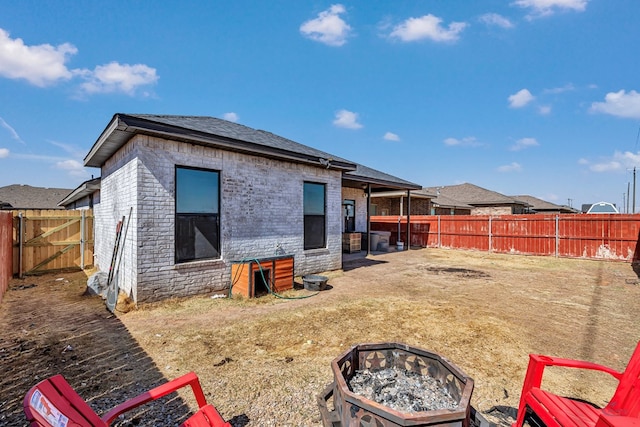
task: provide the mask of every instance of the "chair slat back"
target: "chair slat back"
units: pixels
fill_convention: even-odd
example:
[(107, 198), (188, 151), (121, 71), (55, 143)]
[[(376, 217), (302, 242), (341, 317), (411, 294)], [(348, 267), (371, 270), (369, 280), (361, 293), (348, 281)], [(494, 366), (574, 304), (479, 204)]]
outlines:
[(640, 342), (639, 342), (631, 357), (612, 399), (605, 409), (606, 412), (629, 417), (640, 417)]

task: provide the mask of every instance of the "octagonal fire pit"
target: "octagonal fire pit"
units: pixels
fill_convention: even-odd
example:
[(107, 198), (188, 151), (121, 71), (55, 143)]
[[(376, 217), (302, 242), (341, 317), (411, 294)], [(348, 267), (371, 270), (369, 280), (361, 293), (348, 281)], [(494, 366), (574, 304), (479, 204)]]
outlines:
[[(358, 344), (331, 362), (334, 380), (317, 399), (324, 427), (352, 427), (429, 426), (466, 427), (470, 425), (471, 399), (474, 383), (472, 379), (464, 374), (460, 369), (441, 355), (399, 343), (382, 343), (378, 344)], [(435, 393), (435, 400), (448, 403), (440, 407), (419, 404), (417, 410), (398, 410), (353, 391), (351, 380), (364, 372), (368, 376), (380, 374), (384, 377), (395, 377), (386, 381), (394, 384), (395, 388), (386, 395), (396, 395), (413, 396), (403, 388), (406, 382), (396, 380), (394, 371), (401, 372), (410, 378), (408, 382), (423, 384), (420, 380), (428, 380), (430, 393)], [(328, 403), (332, 397), (333, 410), (329, 410)], [(374, 384), (372, 388), (380, 390), (381, 386)]]

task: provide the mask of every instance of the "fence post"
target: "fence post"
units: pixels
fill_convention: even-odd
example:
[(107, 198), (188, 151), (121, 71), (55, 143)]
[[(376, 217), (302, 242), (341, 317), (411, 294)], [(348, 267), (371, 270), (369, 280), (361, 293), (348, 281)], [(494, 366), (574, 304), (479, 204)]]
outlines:
[(488, 240), (489, 238), (488, 245), (488, 251), (491, 252), (492, 252), (492, 216), (489, 216), (488, 229)]
[(18, 217), (19, 221), (18, 228), (18, 237), (17, 235), (18, 241), (18, 276), (21, 280), (23, 277), (23, 242), (24, 226), (24, 222), (23, 213), (19, 211)]
[(437, 229), (438, 241), (438, 248), (441, 248), (441, 217), (439, 214), (437, 217), (438, 231)]
[(559, 238), (560, 240), (559, 233), (559, 217), (557, 214), (555, 217), (555, 257), (559, 257)]
[(85, 228), (86, 224), (85, 221), (86, 219), (85, 214), (85, 210), (81, 210), (80, 234), (81, 232), (80, 241), (80, 249), (81, 255), (80, 253), (81, 262), (80, 260), (81, 265), (81, 269), (84, 270), (85, 268)]

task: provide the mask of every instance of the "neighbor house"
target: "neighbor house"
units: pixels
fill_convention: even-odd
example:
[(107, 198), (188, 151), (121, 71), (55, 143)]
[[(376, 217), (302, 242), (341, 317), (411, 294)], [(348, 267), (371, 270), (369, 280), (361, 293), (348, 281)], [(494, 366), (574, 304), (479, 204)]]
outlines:
[(379, 192), (372, 195), (372, 215), (389, 216), (404, 216), (408, 213), (411, 215), (429, 215), (431, 207), (431, 200), (436, 196), (435, 194), (421, 188), (421, 189), (413, 191), (409, 193), (401, 191), (395, 191)]
[(471, 207), (470, 212), (471, 215), (498, 215), (521, 214), (526, 213), (529, 207), (528, 203), (516, 199), (469, 183), (462, 183), (464, 184), (425, 188), (425, 190), (439, 195), (448, 200), (453, 200)]
[(78, 210), (81, 209), (92, 209), (94, 205), (99, 204), (100, 190), (100, 178), (92, 178), (92, 179), (84, 182), (75, 189), (70, 192), (65, 198), (58, 202), (58, 206), (68, 209)]
[(0, 209), (7, 210), (53, 209), (62, 209), (57, 203), (68, 195), (72, 189), (35, 187), (27, 185), (17, 184), (0, 187)]
[(573, 214), (581, 212), (568, 206), (559, 205), (528, 195), (510, 196), (515, 199), (528, 204), (527, 213), (552, 214)]
[(367, 231), (370, 194), (379, 191), (405, 191), (421, 189), (418, 185), (295, 142), (268, 132), (211, 117), (199, 117), (115, 114), (84, 159), (85, 166), (101, 168), (99, 203), (94, 204), (96, 265), (103, 271), (109, 270), (113, 256), (118, 222), (123, 221), (120, 242), (122, 254), (118, 263), (117, 279), (121, 289), (137, 301), (151, 301), (177, 296), (185, 296), (229, 289), (231, 281), (231, 264), (239, 260), (272, 256), (276, 253), (293, 255), (296, 276), (342, 268), (342, 231)]
[(439, 190), (437, 190), (437, 195), (431, 199), (430, 212), (431, 215), (471, 215), (471, 211), (475, 208), (472, 206), (441, 194)]

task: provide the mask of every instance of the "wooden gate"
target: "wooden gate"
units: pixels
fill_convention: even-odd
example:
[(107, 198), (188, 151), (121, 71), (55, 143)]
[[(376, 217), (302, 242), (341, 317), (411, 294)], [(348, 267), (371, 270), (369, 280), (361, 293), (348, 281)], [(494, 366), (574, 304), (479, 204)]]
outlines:
[(93, 210), (27, 210), (25, 211), (13, 211), (14, 239), (13, 273), (19, 277), (66, 269), (82, 269), (93, 265), (94, 233), (93, 228)]

